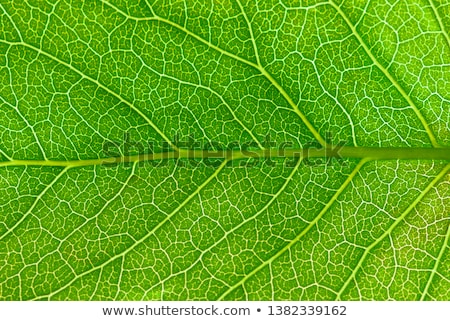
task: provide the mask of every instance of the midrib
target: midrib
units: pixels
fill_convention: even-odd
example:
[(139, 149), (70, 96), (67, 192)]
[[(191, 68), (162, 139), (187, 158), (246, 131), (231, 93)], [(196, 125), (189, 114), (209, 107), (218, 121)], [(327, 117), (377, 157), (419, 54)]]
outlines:
[(233, 160), (257, 158), (290, 158), (294, 157), (309, 158), (351, 158), (375, 160), (386, 160), (397, 159), (402, 160), (409, 159), (450, 160), (450, 148), (414, 148), (392, 147), (363, 147), (341, 146), (336, 146), (327, 148), (283, 149), (250, 150), (246, 151), (237, 150), (221, 151), (193, 150), (181, 149), (178, 151), (172, 151), (156, 153), (117, 157), (111, 157), (95, 159), (77, 160), (11, 160), (0, 162), (0, 167), (13, 166), (42, 166), (65, 167), (76, 167), (102, 165), (111, 165), (125, 163), (172, 159), (218, 159)]

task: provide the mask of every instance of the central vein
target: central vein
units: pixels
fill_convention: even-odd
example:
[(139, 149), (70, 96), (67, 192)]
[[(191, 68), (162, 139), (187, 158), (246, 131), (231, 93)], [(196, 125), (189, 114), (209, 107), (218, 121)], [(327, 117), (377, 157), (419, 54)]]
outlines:
[(242, 159), (261, 158), (324, 158), (351, 158), (375, 160), (402, 159), (419, 159), (450, 160), (450, 148), (412, 148), (390, 147), (363, 147), (341, 146), (333, 146), (335, 147), (321, 148), (284, 149), (244, 150), (210, 151), (212, 150), (193, 150), (181, 149), (174, 151), (126, 156), (100, 158), (98, 159), (74, 160), (11, 160), (0, 162), (0, 167), (13, 166), (41, 166), (74, 167), (104, 165), (111, 165), (123, 163), (138, 162), (169, 159), (224, 159), (229, 161)]

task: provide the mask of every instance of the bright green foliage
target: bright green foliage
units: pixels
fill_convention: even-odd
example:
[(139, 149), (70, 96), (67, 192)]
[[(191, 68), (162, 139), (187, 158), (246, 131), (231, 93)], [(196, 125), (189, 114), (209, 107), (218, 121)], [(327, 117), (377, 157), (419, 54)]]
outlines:
[[(260, 163), (256, 166), (244, 166), (237, 161), (189, 166), (174, 158), (161, 167), (151, 162), (121, 163), (111, 167), (88, 163), (105, 157), (104, 142), (124, 140), (124, 132), (135, 142), (161, 142), (190, 136), (202, 142), (213, 141), (226, 146), (233, 142), (251, 142), (263, 149), (265, 136), (278, 143), (289, 141), (298, 149), (329, 141), (350, 146), (450, 148), (450, 3), (446, 0), (354, 1), (260, 0), (138, 0), (5, 0), (0, 3), (0, 300), (50, 299), (55, 300), (261, 300), (337, 300), (450, 300), (450, 167), (448, 160), (402, 159), (349, 159), (314, 166), (298, 160), (291, 165)], [(46, 160), (66, 161), (65, 166), (46, 166)], [(19, 161), (43, 160), (39, 166)]]

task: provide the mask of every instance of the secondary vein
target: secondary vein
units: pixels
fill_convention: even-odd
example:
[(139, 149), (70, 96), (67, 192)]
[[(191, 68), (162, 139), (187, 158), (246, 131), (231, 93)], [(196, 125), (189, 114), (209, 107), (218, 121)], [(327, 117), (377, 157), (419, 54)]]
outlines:
[(355, 25), (353, 25), (347, 16), (337, 4), (332, 0), (330, 0), (330, 4), (337, 12), (343, 19), (350, 29), (352, 33), (356, 38), (366, 53), (370, 58), (373, 62), (376, 67), (378, 67), (389, 80), (408, 103), (411, 107), (420, 121), (422, 125), (427, 133), (432, 145), (435, 147), (440, 147), (438, 143), (434, 134), (428, 124), (425, 118), (412, 99), (406, 92), (402, 86), (398, 82), (391, 74), (376, 58), (361, 37), (356, 29)]

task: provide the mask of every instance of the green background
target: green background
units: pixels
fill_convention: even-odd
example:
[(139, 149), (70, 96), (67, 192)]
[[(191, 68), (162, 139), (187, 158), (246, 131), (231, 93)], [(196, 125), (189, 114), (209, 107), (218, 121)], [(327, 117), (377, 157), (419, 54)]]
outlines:
[[(175, 135), (228, 145), (232, 142), (252, 142), (261, 149), (266, 135), (276, 142), (289, 141), (296, 149), (329, 139), (349, 146), (443, 148), (450, 148), (450, 6), (448, 1), (315, 1), (261, 0), (147, 1), (103, 0), (83, 1), (4, 0), (0, 6), (0, 300), (334, 300), (450, 300), (450, 168), (449, 161), (416, 159), (349, 159), (329, 165), (311, 166), (299, 161), (292, 166), (240, 166), (223, 160), (220, 166), (180, 166), (180, 160), (169, 160), (166, 166), (153, 166), (153, 162), (125, 163), (110, 167), (88, 164), (103, 157), (104, 142), (122, 141), (125, 133), (139, 142), (170, 142)], [(19, 161), (42, 161), (41, 165), (20, 165)], [(51, 166), (50, 160), (66, 161), (64, 166)], [(82, 167), (75, 160), (88, 160)]]

